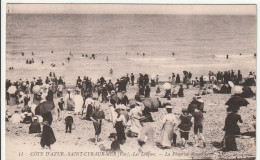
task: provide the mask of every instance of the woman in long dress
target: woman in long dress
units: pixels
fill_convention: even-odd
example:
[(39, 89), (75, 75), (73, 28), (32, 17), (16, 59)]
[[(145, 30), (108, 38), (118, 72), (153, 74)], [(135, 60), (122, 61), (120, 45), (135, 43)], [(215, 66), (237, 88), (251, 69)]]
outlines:
[(224, 146), (223, 151), (237, 151), (237, 147), (235, 137), (236, 139), (236, 136), (240, 135), (240, 128), (237, 123), (239, 123), (237, 122), (243, 123), (243, 122), (240, 115), (238, 114), (237, 113), (237, 109), (228, 107), (227, 110), (228, 114), (225, 121), (225, 125), (223, 130), (225, 131), (224, 143), (225, 147)]
[(55, 143), (56, 141), (56, 139), (54, 133), (52, 129), (48, 123), (48, 121), (44, 121), (43, 123), (43, 127), (41, 139), (40, 143), (42, 148), (46, 147), (45, 146), (49, 147), (49, 149), (51, 148), (50, 145)]
[(82, 112), (83, 104), (84, 103), (82, 95), (80, 94), (80, 90), (76, 90), (76, 95), (74, 97), (75, 107), (74, 114), (80, 114)]
[(133, 136), (137, 136), (140, 131), (142, 126), (141, 125), (139, 120), (141, 115), (142, 115), (142, 111), (141, 111), (140, 107), (134, 106), (132, 107), (131, 108), (131, 109), (129, 113), (129, 120), (127, 124), (129, 127), (129, 129), (133, 135)]
[(176, 138), (177, 138), (174, 130), (178, 120), (177, 119), (175, 115), (172, 112), (173, 107), (169, 105), (167, 107), (166, 105), (167, 114), (165, 115), (164, 116), (162, 121), (163, 125), (161, 133), (161, 137), (160, 142), (161, 140), (161, 145), (164, 147), (170, 147), (172, 146), (172, 142), (173, 140), (173, 144), (176, 145)]
[(120, 109), (121, 111), (120, 107), (117, 107), (115, 110), (117, 114), (117, 116), (115, 120), (115, 127), (117, 134), (117, 139), (120, 144), (124, 144), (126, 139), (125, 132), (126, 120), (124, 115), (122, 113), (121, 115)]

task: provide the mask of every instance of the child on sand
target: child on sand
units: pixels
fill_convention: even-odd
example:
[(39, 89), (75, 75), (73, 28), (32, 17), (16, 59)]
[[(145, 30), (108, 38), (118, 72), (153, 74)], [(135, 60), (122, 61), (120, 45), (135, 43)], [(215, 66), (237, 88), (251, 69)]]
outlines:
[(73, 121), (73, 117), (72, 117), (70, 112), (69, 112), (67, 117), (65, 119), (66, 129), (65, 133), (67, 133), (68, 132), (68, 128), (69, 129), (69, 133), (71, 133)]
[(197, 108), (196, 107), (193, 114), (192, 114), (194, 118), (194, 125), (195, 141), (195, 146), (199, 146), (198, 145), (199, 136), (201, 138), (203, 142), (203, 146), (206, 147), (205, 138), (204, 140), (203, 131), (203, 113)]
[(192, 117), (188, 112), (188, 109), (184, 108), (182, 110), (182, 113), (180, 117), (178, 118), (182, 121), (181, 122), (178, 126), (180, 132), (180, 136), (182, 141), (182, 147), (180, 148), (184, 149), (186, 145), (186, 142), (189, 138), (189, 132), (192, 126), (192, 121), (191, 123)]

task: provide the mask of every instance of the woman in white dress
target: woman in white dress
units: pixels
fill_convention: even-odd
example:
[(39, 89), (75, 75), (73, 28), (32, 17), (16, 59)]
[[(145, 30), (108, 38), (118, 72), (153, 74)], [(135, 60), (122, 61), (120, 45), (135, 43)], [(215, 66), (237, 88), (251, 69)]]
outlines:
[(176, 137), (177, 139), (175, 132), (175, 128), (177, 124), (178, 121), (176, 117), (172, 112), (173, 107), (169, 105), (167, 107), (166, 105), (167, 114), (165, 115), (164, 116), (162, 120), (163, 125), (161, 133), (160, 141), (162, 146), (165, 147), (171, 147), (172, 145), (172, 140), (175, 146), (176, 144)]
[(75, 107), (74, 114), (79, 114), (77, 115), (81, 114), (83, 106), (83, 102), (84, 103), (82, 95), (80, 94), (80, 90), (76, 90), (78, 89), (74, 90), (76, 91), (76, 93), (74, 97)]

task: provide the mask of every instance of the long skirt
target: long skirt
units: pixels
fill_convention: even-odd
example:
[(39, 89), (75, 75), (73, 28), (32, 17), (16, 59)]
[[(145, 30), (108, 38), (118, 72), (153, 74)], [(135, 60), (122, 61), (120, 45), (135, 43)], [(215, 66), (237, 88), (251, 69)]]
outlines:
[(115, 127), (117, 134), (117, 139), (119, 142), (119, 143), (123, 144), (126, 139), (125, 132), (125, 127), (122, 122), (123, 121), (120, 121), (115, 123)]
[(91, 120), (90, 117), (91, 116), (93, 112), (93, 108), (91, 104), (90, 103), (87, 107), (86, 120)]
[(172, 123), (168, 123), (166, 122), (163, 127), (161, 133), (161, 138), (160, 136), (161, 140), (160, 138), (161, 141), (161, 145), (166, 146), (171, 146), (172, 140), (173, 142), (174, 129), (174, 125)]
[(226, 151), (237, 151), (237, 147), (235, 137), (234, 135), (225, 135), (225, 140), (224, 138), (225, 143), (225, 147)]

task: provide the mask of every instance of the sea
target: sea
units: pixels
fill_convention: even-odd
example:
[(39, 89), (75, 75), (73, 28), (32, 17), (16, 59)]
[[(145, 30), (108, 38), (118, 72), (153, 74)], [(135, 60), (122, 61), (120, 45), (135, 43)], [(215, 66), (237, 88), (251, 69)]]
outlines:
[[(112, 15), (72, 14), (7, 14), (6, 23), (6, 78), (15, 81), (20, 79), (24, 79), (32, 80), (33, 77), (46, 79), (50, 72), (55, 72), (56, 76), (60, 76), (69, 84), (74, 85), (78, 76), (89, 76), (95, 83), (98, 78), (102, 76), (115, 82), (118, 78), (132, 73), (137, 77), (139, 73), (154, 74), (159, 75), (159, 80), (163, 81), (167, 81), (169, 76), (173, 73), (183, 76), (183, 71), (190, 71), (194, 78), (203, 75), (208, 75), (209, 70), (213, 72), (231, 70), (240, 70), (245, 78), (250, 71), (256, 72), (256, 58), (255, 56), (257, 44), (257, 18), (253, 15), (141, 15), (137, 14), (129, 15), (124, 15), (116, 14)], [(30, 60), (34, 59), (34, 64), (26, 64), (26, 59)], [(96, 55), (96, 59), (89, 59), (92, 54)], [(87, 53), (88, 57), (81, 57)], [(230, 56), (226, 60), (226, 54)], [(110, 75), (110, 69), (114, 71)], [(71, 61), (66, 60), (69, 56)], [(53, 68), (51, 64), (56, 64)], [(8, 69), (13, 66), (13, 70)], [(43, 65), (40, 61), (44, 61)]]

